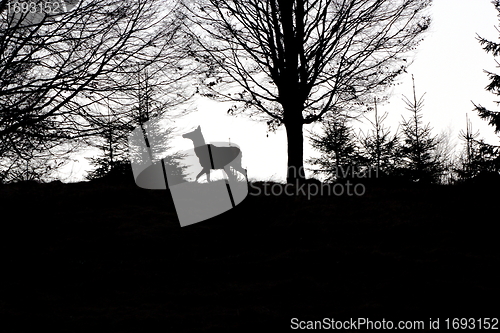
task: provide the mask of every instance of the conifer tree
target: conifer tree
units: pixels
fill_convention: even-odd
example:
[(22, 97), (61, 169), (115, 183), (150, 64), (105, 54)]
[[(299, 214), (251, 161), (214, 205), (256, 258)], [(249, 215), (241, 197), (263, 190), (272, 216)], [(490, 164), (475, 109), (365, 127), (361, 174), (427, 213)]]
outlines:
[(312, 147), (322, 153), (322, 156), (318, 158), (310, 158), (307, 162), (313, 166), (318, 167), (311, 169), (314, 175), (322, 174), (326, 177), (325, 181), (338, 181), (345, 177), (348, 172), (351, 176), (353, 168), (358, 165), (359, 157), (359, 148), (355, 139), (352, 128), (348, 123), (348, 118), (344, 115), (340, 115), (328, 119), (322, 124), (323, 134), (312, 133), (310, 137)]
[[(479, 161), (484, 172), (490, 172), (497, 175), (500, 173), (500, 147), (498, 146), (487, 144), (481, 141), (479, 143), (482, 161)], [(500, 112), (490, 110), (479, 104), (474, 104), (474, 110), (478, 112), (479, 117), (484, 120), (488, 121), (489, 125), (493, 126), (496, 134), (500, 134)], [(487, 53), (491, 53), (494, 57), (498, 57), (500, 54), (500, 43), (490, 41), (482, 37), (478, 36), (477, 39)], [(500, 75), (486, 70), (485, 71), (490, 80), (490, 82), (485, 89), (490, 92), (496, 95), (500, 95)], [(500, 13), (500, 1), (497, 0), (492, 2), (498, 12)], [(500, 104), (500, 101), (496, 101), (497, 105)]]
[(380, 116), (379, 117), (377, 103), (375, 98), (374, 103), (374, 108), (375, 116), (373, 121), (367, 118), (372, 127), (366, 134), (361, 132), (358, 138), (361, 147), (364, 163), (368, 166), (377, 169), (379, 175), (391, 175), (400, 166), (400, 146), (398, 134), (391, 134), (390, 129), (384, 126), (384, 122), (388, 115), (387, 112)]
[(456, 172), (460, 181), (470, 181), (481, 175), (498, 172), (499, 168), (498, 161), (498, 149), (499, 147), (488, 144), (482, 139), (478, 139), (479, 135), (479, 131), (473, 132), (472, 125), (470, 120), (467, 115), (466, 120), (467, 125), (465, 131), (460, 131), (460, 138), (464, 143), (464, 148), (459, 157), (459, 163)]
[(435, 152), (439, 142), (437, 136), (432, 136), (432, 129), (429, 124), (424, 125), (422, 121), (423, 100), (424, 94), (417, 100), (414, 77), (412, 75), (413, 87), (413, 96), (411, 100), (404, 95), (403, 99), (408, 109), (411, 113), (411, 117), (408, 119), (403, 118), (401, 125), (403, 138), (402, 149), (402, 155), (404, 160), (406, 177), (415, 182), (426, 183), (434, 183), (438, 182), (443, 168), (441, 162)]

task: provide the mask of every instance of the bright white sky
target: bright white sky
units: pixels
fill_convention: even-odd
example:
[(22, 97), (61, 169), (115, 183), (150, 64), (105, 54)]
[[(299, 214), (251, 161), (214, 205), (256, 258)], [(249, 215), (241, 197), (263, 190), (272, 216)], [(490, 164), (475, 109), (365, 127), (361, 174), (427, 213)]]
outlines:
[[(498, 14), (490, 0), (435, 0), (431, 10), (433, 20), (426, 38), (420, 45), (413, 63), (408, 69), (408, 73), (399, 77), (399, 85), (394, 88), (388, 103), (379, 106), (380, 115), (387, 110), (389, 114), (386, 125), (391, 125), (394, 131), (403, 116), (408, 113), (402, 100), (402, 95), (412, 96), (411, 73), (415, 76), (417, 97), (425, 93), (424, 122), (430, 122), (435, 134), (445, 131), (450, 131), (451, 137), (460, 149), (458, 138), (459, 131), (465, 128), (465, 117), (468, 112), (474, 130), (478, 130), (488, 143), (499, 144), (499, 138), (493, 132), (493, 128), (484, 121), (479, 119), (473, 109), (472, 101), (494, 110), (497, 97), (483, 89), (489, 82), (484, 70), (497, 72), (496, 64), (492, 55), (485, 52), (476, 39), (476, 33), (492, 41), (498, 40), (499, 34), (495, 28), (499, 22)], [(239, 145), (243, 153), (243, 166), (247, 168), (249, 179), (284, 181), (286, 177), (286, 134), (284, 128), (268, 135), (266, 124), (252, 121), (242, 115), (237, 117), (226, 115), (230, 104), (222, 104), (205, 99), (197, 101), (197, 110), (171, 124), (176, 126), (178, 136), (172, 144), (179, 150), (192, 149), (192, 142), (179, 136), (200, 125), (206, 141), (211, 142), (228, 140)], [(88, 166), (83, 159), (78, 163), (68, 166), (65, 170), (62, 181), (80, 181)], [(305, 139), (305, 158), (315, 154)]]

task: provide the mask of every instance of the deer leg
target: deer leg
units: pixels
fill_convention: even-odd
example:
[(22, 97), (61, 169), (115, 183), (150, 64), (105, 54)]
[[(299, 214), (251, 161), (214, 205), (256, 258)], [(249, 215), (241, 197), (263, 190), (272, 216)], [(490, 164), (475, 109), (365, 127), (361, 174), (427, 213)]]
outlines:
[(235, 176), (228, 165), (227, 164), (224, 168), (224, 170), (229, 180), (233, 180), (235, 177)]
[(205, 173), (207, 173), (207, 177), (209, 180), (209, 170), (208, 173), (206, 169), (202, 169), (200, 173), (196, 176), (196, 180), (197, 182), (199, 178)]
[(247, 175), (247, 170), (245, 169), (240, 165), (241, 166), (237, 166), (236, 169), (237, 170), (243, 175), (246, 177)]
[(239, 172), (246, 177), (247, 175), (247, 170), (243, 168), (241, 164), (241, 160), (239, 161), (233, 165), (232, 166), (235, 170)]

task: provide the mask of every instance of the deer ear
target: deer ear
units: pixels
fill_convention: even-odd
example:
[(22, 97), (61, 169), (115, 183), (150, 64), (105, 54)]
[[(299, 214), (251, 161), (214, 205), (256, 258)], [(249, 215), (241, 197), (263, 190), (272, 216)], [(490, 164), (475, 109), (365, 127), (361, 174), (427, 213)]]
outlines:
[(197, 129), (197, 130), (201, 130), (200, 124)]

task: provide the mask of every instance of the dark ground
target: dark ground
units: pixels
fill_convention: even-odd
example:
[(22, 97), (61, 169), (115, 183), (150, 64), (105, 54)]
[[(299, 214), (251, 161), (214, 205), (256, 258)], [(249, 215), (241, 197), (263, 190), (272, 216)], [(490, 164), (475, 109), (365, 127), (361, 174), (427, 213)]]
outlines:
[(364, 197), (281, 197), (250, 196), (233, 210), (210, 220), (181, 229), (168, 191), (142, 190), (132, 186), (97, 183), (0, 185), (1, 228), (0, 323), (2, 330), (16, 332), (144, 332), (197, 332), (287, 331), (292, 317), (302, 320), (321, 320), (325, 317), (343, 319), (366, 317), (370, 319), (411, 320), (441, 317), (441, 326), (446, 317), (500, 317), (500, 261), (498, 240), (499, 186), (368, 186)]

